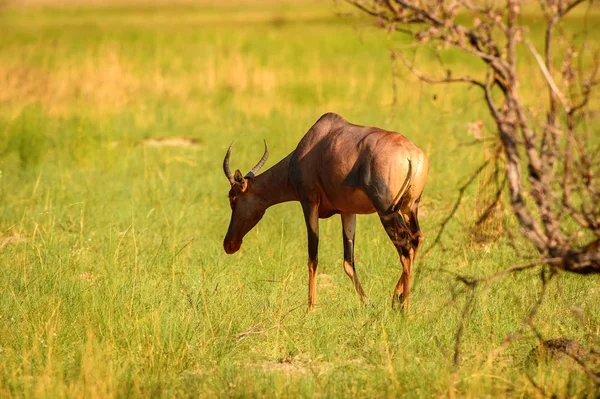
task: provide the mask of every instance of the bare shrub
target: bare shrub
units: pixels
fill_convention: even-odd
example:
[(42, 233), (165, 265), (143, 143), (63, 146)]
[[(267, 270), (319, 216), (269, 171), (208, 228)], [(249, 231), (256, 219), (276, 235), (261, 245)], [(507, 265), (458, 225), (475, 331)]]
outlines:
[[(573, 273), (583, 274), (600, 273), (600, 147), (590, 139), (589, 125), (593, 93), (598, 83), (600, 52), (598, 42), (589, 37), (585, 29), (577, 33), (578, 37), (568, 36), (561, 23), (566, 16), (574, 11), (586, 13), (592, 6), (592, 1), (576, 0), (540, 0), (538, 4), (544, 19), (544, 46), (540, 52), (532, 42), (528, 27), (523, 22), (522, 8), (536, 5), (515, 0), (505, 2), (456, 0), (450, 1), (416, 0), (346, 0), (351, 4), (375, 18), (377, 26), (407, 35), (410, 45), (391, 51), (392, 57), (401, 61), (419, 80), (433, 84), (463, 83), (478, 88), (496, 127), (495, 134), (500, 150), (487, 160), (487, 164), (495, 164), (502, 183), (480, 217), (480, 223), (492, 214), (506, 187), (512, 212), (518, 221), (522, 233), (540, 254), (541, 263)], [(435, 77), (422, 71), (408, 59), (405, 48), (422, 46), (445, 51), (458, 51), (482, 63), (486, 69), (480, 76), (460, 75), (450, 66), (443, 77)], [(523, 100), (523, 86), (535, 73), (545, 87), (544, 103), (538, 101), (531, 104)], [(536, 60), (537, 71), (525, 71), (518, 66), (524, 50)], [(478, 175), (487, 168), (481, 167), (474, 173)], [(468, 183), (476, 181), (476, 175)]]

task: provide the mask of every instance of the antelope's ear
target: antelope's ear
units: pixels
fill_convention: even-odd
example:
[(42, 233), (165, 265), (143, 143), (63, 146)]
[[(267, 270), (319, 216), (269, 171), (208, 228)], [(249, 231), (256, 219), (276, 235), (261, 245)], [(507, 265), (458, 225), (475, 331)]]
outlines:
[(235, 184), (239, 185), (242, 189), (243, 190), (245, 190), (246, 186), (246, 181), (241, 173), (239, 169), (237, 170), (236, 170), (234, 174), (234, 178)]

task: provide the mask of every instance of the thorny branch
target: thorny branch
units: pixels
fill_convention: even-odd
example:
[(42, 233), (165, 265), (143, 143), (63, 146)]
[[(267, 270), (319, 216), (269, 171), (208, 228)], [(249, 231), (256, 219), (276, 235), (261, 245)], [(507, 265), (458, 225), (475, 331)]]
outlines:
[(455, 396), (454, 395), (454, 390), (458, 381), (459, 371), (460, 355), (462, 335), (463, 335), (465, 321), (473, 306), (475, 298), (475, 291), (472, 289), (463, 307), (459, 324), (455, 337), (455, 342), (453, 360), (453, 367), (452, 386), (451, 397)]
[[(600, 160), (587, 137), (585, 125), (589, 122), (593, 92), (599, 83), (600, 49), (592, 48), (598, 43), (586, 37), (578, 41), (568, 38), (560, 22), (570, 13), (591, 0), (539, 0), (546, 26), (542, 53), (527, 36), (529, 29), (522, 23), (521, 4), (518, 0), (508, 0), (502, 5), (492, 2), (413, 0), (345, 0), (376, 19), (376, 25), (391, 31), (410, 32), (413, 45), (435, 47), (441, 54), (446, 49), (463, 52), (472, 59), (481, 61), (486, 67), (485, 76), (479, 76), (461, 73), (458, 77), (451, 72), (457, 67), (449, 67), (444, 77), (434, 77), (416, 66), (417, 62), (410, 62), (405, 54), (406, 50), (396, 49), (390, 51), (393, 63), (398, 60), (421, 81), (432, 84), (461, 83), (481, 89), (484, 101), (495, 125), (502, 154), (504, 182), (486, 209), (492, 210), (506, 190), (512, 211), (523, 235), (537, 250), (541, 259), (561, 259), (553, 265), (568, 272), (580, 274), (600, 274)], [(516, 51), (521, 46), (533, 57), (547, 94), (548, 102), (526, 100), (525, 83), (535, 71), (529, 70), (525, 76), (516, 66), (523, 53)], [(438, 244), (445, 227), (459, 205), (466, 189), (464, 185), (459, 188), (458, 199), (447, 218), (442, 223), (434, 244)], [(547, 116), (541, 126), (532, 115), (541, 112)], [(479, 168), (469, 179), (467, 186), (482, 172)], [(562, 44), (559, 58), (552, 50)], [(528, 112), (534, 106), (537, 112)]]
[[(390, 50), (395, 78), (399, 75), (396, 64), (397, 59), (420, 81), (431, 84), (462, 83), (482, 90), (483, 101), (495, 126), (499, 151), (474, 171), (463, 185), (458, 188), (458, 196), (449, 214), (442, 222), (437, 235), (424, 255), (441, 242), (442, 233), (462, 202), (465, 192), (493, 159), (497, 173), (500, 162), (502, 178), (497, 180), (496, 190), (479, 222), (490, 215), (496, 205), (506, 196), (522, 234), (537, 250), (538, 256), (534, 262), (507, 268), (489, 276), (476, 278), (445, 271), (455, 276), (470, 294), (463, 308), (461, 321), (455, 337), (453, 390), (456, 383), (464, 321), (473, 304), (474, 292), (480, 284), (523, 270), (541, 268), (542, 291), (518, 329), (503, 340), (499, 350), (523, 335), (526, 328), (530, 328), (540, 337), (533, 324), (533, 320), (546, 294), (547, 284), (559, 270), (583, 275), (600, 273), (600, 151), (589, 138), (588, 127), (597, 110), (592, 109), (593, 99), (600, 81), (600, 45), (590, 37), (586, 27), (570, 37), (560, 23), (574, 10), (581, 10), (586, 18), (593, 0), (538, 0), (545, 22), (543, 48), (540, 52), (528, 36), (529, 30), (521, 13), (521, 1), (507, 0), (502, 4), (492, 1), (449, 0), (344, 0), (377, 19), (376, 25), (389, 31), (408, 33), (412, 39), (404, 48)], [(418, 66), (418, 59), (409, 62), (406, 53), (417, 47), (435, 48), (440, 55), (449, 48), (485, 65), (485, 74), (465, 73), (465, 66), (456, 74), (458, 67), (449, 67), (442, 78)], [(516, 66), (525, 58), (524, 53), (535, 61), (536, 70), (529, 69), (525, 74)], [(600, 376), (590, 373), (586, 365), (578, 362), (597, 384)], [(394, 105), (397, 100), (397, 83), (394, 79)], [(537, 92), (533, 100), (527, 90)], [(537, 120), (536, 115), (544, 115), (544, 121)]]
[[(424, 252), (424, 257), (440, 242), (445, 228), (447, 224), (451, 221), (459, 207), (461, 203), (465, 192), (482, 172), (483, 172), (488, 165), (492, 162), (493, 158), (491, 158), (483, 162), (469, 178), (458, 190), (458, 196), (455, 202), (451, 211), (442, 222), (437, 234), (433, 242), (428, 249)], [(496, 150), (496, 157), (498, 153)]]

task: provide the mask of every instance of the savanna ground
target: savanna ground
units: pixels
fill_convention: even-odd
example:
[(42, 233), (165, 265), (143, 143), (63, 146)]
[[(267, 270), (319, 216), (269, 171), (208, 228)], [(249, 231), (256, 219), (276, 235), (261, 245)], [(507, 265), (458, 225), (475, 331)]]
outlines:
[[(357, 269), (370, 303), (363, 308), (343, 270), (340, 218), (322, 219), (317, 311), (307, 314), (306, 234), (299, 204), (290, 202), (270, 209), (236, 255), (226, 256), (221, 245), (229, 221), (228, 184), (220, 166), (228, 144), (236, 139), (231, 165), (245, 172), (261, 157), (264, 137), (272, 150), (266, 168), (290, 152), (319, 115), (333, 110), (353, 122), (400, 131), (430, 154), (431, 172), (420, 210), (426, 250), (457, 195), (457, 188), (490, 152), (483, 144), (469, 145), (468, 124), (482, 120), (484, 134), (493, 129), (477, 92), (463, 87), (429, 87), (418, 83), (405, 71), (398, 80), (397, 103), (393, 108), (391, 68), (387, 49), (401, 39), (371, 28), (360, 16), (335, 16), (353, 10), (327, 2), (241, 2), (233, 4), (153, 5), (54, 6), (46, 4), (10, 5), (0, 10), (0, 397), (299, 396), (379, 397), (468, 396), (540, 396), (542, 391), (560, 396), (596, 397), (598, 391), (574, 361), (533, 365), (526, 358), (539, 341), (532, 332), (497, 351), (504, 336), (518, 329), (540, 291), (539, 271), (526, 271), (478, 288), (474, 308), (465, 321), (458, 374), (453, 386), (453, 353), (464, 300), (463, 286), (442, 270), (479, 277), (522, 262), (531, 249), (521, 240), (512, 243), (500, 231), (516, 226), (507, 209), (482, 228), (471, 229), (489, 193), (481, 180), (465, 193), (464, 204), (448, 227), (441, 244), (416, 261), (411, 312), (402, 316), (390, 308), (392, 290), (401, 272), (399, 260), (376, 216), (358, 217)], [(600, 279), (562, 274), (550, 283), (547, 296), (534, 321), (543, 338), (568, 337), (590, 349), (600, 343)], [(481, 68), (452, 53), (444, 60), (467, 70)], [(533, 12), (524, 14), (538, 43), (540, 17)], [(427, 69), (440, 66), (435, 54), (424, 51), (418, 54)], [(533, 99), (544, 82), (531, 77), (527, 92)], [(565, 29), (581, 28), (583, 20), (577, 14), (566, 21)], [(534, 59), (525, 57), (522, 68), (535, 68)], [(592, 26), (600, 25), (600, 14), (592, 14)]]

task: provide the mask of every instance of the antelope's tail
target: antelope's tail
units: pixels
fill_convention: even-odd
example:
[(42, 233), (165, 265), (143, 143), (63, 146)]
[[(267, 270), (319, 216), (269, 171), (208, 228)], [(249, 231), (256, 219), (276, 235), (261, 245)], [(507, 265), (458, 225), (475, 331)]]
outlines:
[(408, 170), (407, 175), (400, 189), (394, 199), (392, 207), (392, 212), (397, 213), (399, 209), (402, 198), (406, 192), (409, 186), (412, 179), (413, 173), (412, 168), (412, 164), (411, 160), (407, 157), (408, 165)]

